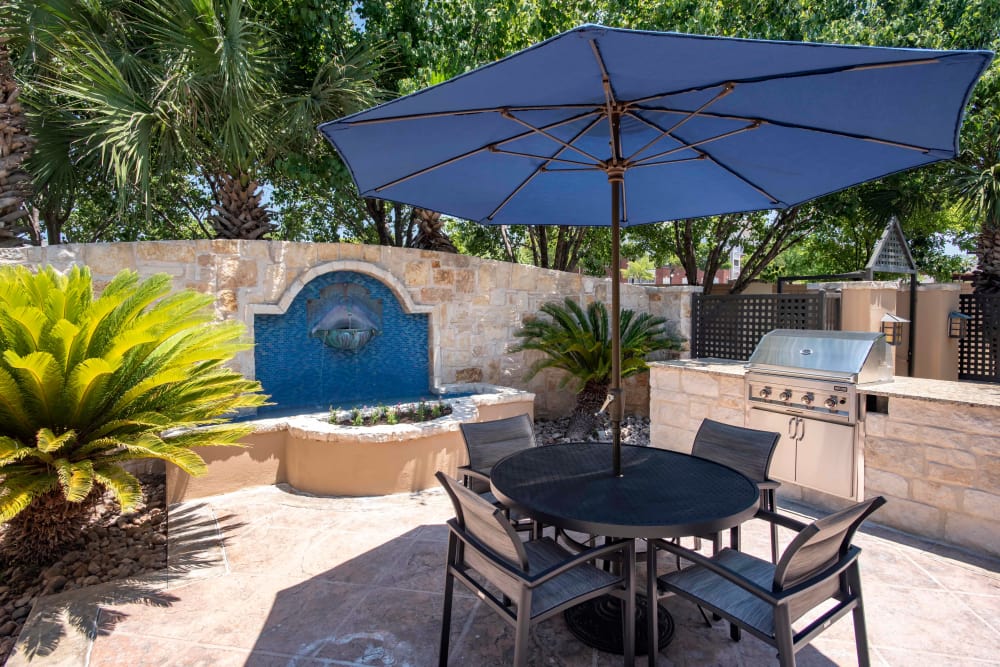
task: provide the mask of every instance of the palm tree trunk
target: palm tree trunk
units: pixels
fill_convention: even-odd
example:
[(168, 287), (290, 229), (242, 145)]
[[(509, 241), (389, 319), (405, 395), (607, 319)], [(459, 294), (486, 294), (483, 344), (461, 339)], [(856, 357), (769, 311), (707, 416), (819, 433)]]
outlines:
[(7, 522), (0, 550), (10, 561), (42, 566), (55, 562), (80, 538), (83, 528), (93, 519), (95, 508), (102, 498), (102, 490), (97, 485), (82, 502), (69, 502), (58, 488), (35, 498), (28, 507)]
[(417, 223), (419, 231), (413, 243), (414, 248), (454, 253), (458, 252), (448, 236), (443, 231), (443, 222), (439, 213), (425, 209), (414, 207), (411, 214)]
[(24, 223), (29, 217), (29, 210), (26, 202), (32, 195), (31, 176), (20, 167), (30, 154), (35, 143), (28, 130), (27, 118), (19, 101), (20, 88), (15, 79), (7, 43), (8, 37), (0, 35), (0, 247), (22, 245), (28, 242), (23, 236), (29, 229)]
[(239, 171), (233, 174), (222, 172), (215, 173), (208, 179), (215, 199), (209, 219), (216, 233), (218, 238), (250, 240), (265, 238), (273, 229), (269, 211), (261, 205), (263, 192), (258, 181), (245, 172)]
[(604, 402), (608, 388), (608, 383), (592, 382), (587, 383), (577, 397), (576, 404), (570, 418), (566, 434), (567, 439), (572, 441), (585, 440), (591, 435), (599, 423), (599, 418), (595, 415)]

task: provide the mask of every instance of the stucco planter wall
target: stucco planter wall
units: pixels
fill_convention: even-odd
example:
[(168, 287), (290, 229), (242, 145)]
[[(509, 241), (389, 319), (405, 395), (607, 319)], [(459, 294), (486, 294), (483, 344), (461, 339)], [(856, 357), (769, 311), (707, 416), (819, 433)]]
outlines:
[(461, 423), (481, 421), (526, 414), (533, 416), (533, 394), (512, 389), (480, 385), (475, 396), (449, 400), (454, 410), (450, 415), (422, 423), (358, 427), (329, 424), (324, 414), (266, 419), (255, 422), (256, 431), (242, 440), (245, 448), (202, 448), (198, 450), (208, 464), (208, 474), (194, 479), (173, 466), (167, 466), (167, 503), (172, 504), (185, 500), (234, 491), (251, 486), (287, 483), (299, 490), (320, 495), (368, 496), (417, 491), (438, 486), (434, 474), (440, 470), (457, 477), (457, 467), (468, 461), (459, 427)]

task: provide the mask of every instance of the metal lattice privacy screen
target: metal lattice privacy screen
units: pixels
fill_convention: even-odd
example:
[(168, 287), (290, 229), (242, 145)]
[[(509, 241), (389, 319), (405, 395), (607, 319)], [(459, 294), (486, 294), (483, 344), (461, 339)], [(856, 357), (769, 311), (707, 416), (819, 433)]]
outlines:
[(960, 311), (970, 317), (967, 335), (959, 341), (958, 379), (964, 380), (1000, 382), (995, 360), (990, 348), (983, 321), (983, 310), (980, 300), (991, 302), (993, 307), (1000, 309), (1000, 296), (978, 296), (971, 294), (964, 294), (959, 296), (960, 302)]
[(762, 337), (773, 329), (824, 329), (824, 293), (809, 294), (721, 295), (692, 295), (692, 329), (691, 358), (718, 358), (738, 360), (748, 360)]

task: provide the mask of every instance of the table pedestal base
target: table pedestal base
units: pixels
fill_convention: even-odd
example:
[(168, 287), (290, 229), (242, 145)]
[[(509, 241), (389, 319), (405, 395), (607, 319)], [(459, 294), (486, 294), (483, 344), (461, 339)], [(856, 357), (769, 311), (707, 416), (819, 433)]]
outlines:
[[(622, 599), (607, 595), (584, 602), (566, 610), (564, 616), (568, 626), (573, 635), (585, 644), (602, 651), (619, 655), (624, 654), (621, 617)], [(636, 596), (635, 642), (635, 655), (647, 655), (647, 598), (643, 595)], [(659, 605), (657, 614), (658, 626), (658, 647), (661, 649), (667, 646), (673, 637), (674, 625), (672, 617), (667, 610)]]

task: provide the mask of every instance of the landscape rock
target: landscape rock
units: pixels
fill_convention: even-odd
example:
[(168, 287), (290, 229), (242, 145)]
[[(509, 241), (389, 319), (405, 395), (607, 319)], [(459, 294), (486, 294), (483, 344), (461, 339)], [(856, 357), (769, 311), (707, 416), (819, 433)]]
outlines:
[(138, 511), (122, 517), (116, 504), (107, 493), (103, 502), (99, 503), (94, 522), (83, 531), (76, 545), (56, 563), (41, 571), (10, 565), (0, 560), (0, 631), (0, 665), (4, 664), (37, 597), (80, 588), (124, 577), (146, 574), (164, 568), (166, 561), (165, 485), (163, 475), (140, 475), (145, 500)]

